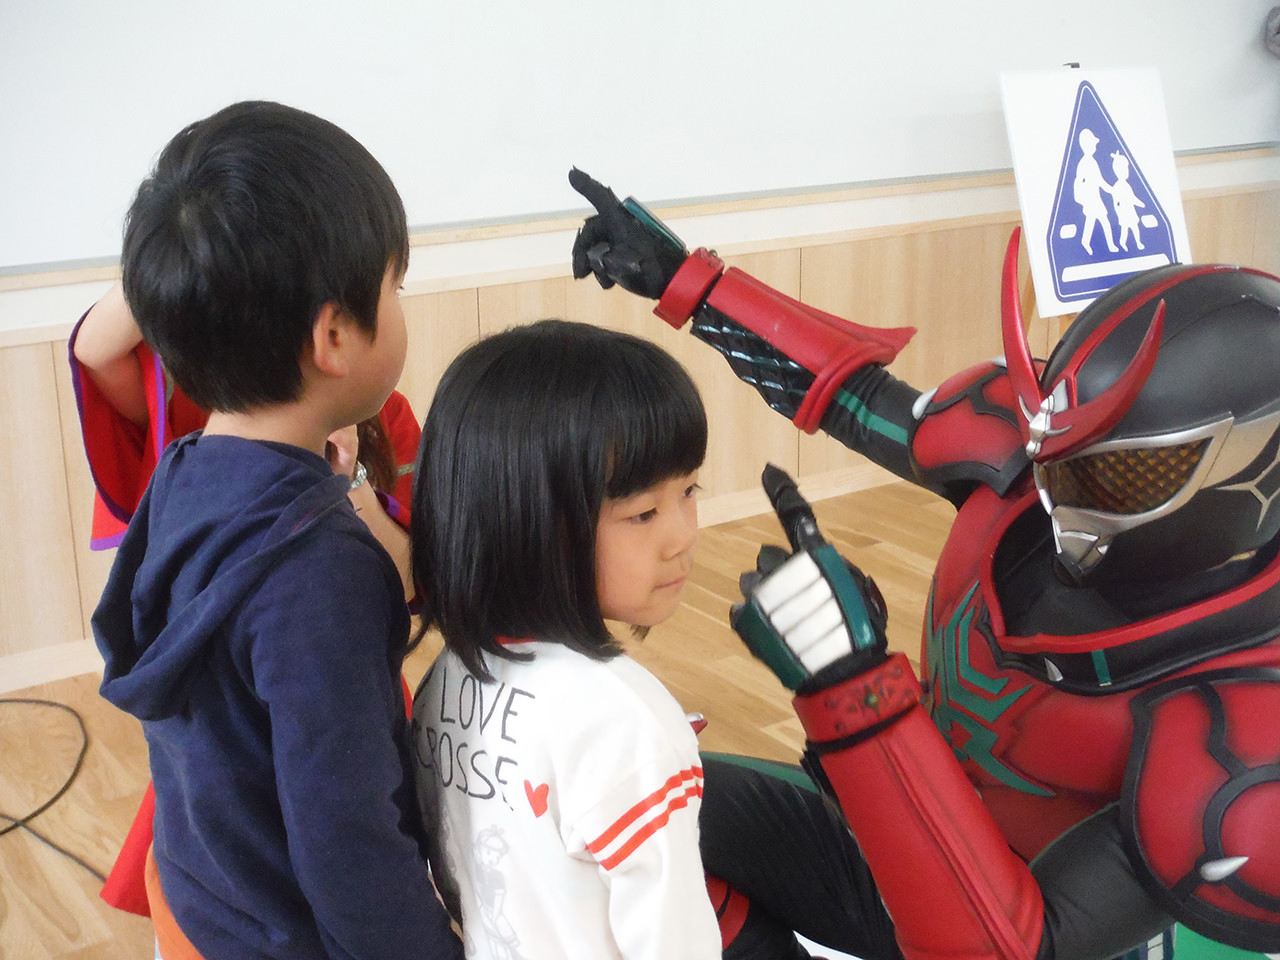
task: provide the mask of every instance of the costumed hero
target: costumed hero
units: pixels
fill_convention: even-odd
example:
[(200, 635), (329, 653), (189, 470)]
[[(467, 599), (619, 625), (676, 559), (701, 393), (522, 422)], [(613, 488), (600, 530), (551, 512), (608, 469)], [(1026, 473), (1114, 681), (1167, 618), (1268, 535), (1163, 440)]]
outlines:
[(1280, 323), (1280, 279), (1254, 270), (1217, 265), (1161, 267), (1125, 280), (1084, 309), (1043, 364), (1029, 356), (1017, 299), (1017, 232), (1005, 255), (1003, 305), (1004, 360), (976, 366), (923, 395), (883, 369), (914, 331), (869, 329), (814, 310), (769, 288), (702, 249), (691, 253), (643, 208), (575, 170), (569, 180), (598, 210), (578, 232), (573, 272), (659, 300), (655, 313), (715, 347), (771, 407), (811, 433), (819, 428), (889, 470), (950, 500), (958, 510), (934, 574), (924, 625), (919, 683), (905, 657), (885, 651), (883, 604), (869, 579), (834, 554), (786, 474), (766, 470), (766, 485), (792, 542), (790, 552), (765, 547), (732, 625), (796, 695), (794, 705), (806, 731), (809, 767), (840, 803), (909, 958), (1107, 958), (1144, 943), (1176, 921), (1215, 941), (1250, 950), (1280, 951)]

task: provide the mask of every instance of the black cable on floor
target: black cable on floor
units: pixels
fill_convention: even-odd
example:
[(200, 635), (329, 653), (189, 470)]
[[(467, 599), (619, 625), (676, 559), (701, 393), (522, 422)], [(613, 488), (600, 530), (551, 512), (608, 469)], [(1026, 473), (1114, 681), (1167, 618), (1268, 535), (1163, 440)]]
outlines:
[(81, 858), (40, 833), (30, 826), (30, 822), (46, 811), (65, 795), (80, 773), (89, 745), (89, 736), (82, 717), (76, 710), (67, 705), (54, 701), (29, 698), (0, 698), (0, 704), (26, 705), (57, 708), (71, 715), (79, 727), (81, 735), (81, 746), (71, 772), (62, 785), (49, 799), (32, 811), (19, 818), (0, 812), (0, 819), (8, 821), (8, 825), (0, 828), (0, 837), (20, 828), (83, 868), (99, 880), (105, 882), (105, 876)]
[(10, 821), (10, 825), (3, 830), (7, 832), (19, 828), (84, 869), (99, 881), (105, 883), (107, 878), (94, 867), (80, 857), (39, 832), (26, 823), (18, 821), (7, 814), (0, 812), (0, 819)]

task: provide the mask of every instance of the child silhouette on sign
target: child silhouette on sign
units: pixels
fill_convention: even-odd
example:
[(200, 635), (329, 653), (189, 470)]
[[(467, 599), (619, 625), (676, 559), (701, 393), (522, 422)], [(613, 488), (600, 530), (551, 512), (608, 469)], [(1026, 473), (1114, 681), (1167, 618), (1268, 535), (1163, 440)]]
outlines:
[(1127, 240), (1131, 234), (1139, 250), (1145, 249), (1140, 238), (1138, 208), (1142, 208), (1146, 205), (1138, 198), (1128, 180), (1130, 165), (1127, 157), (1116, 151), (1112, 156), (1112, 168), (1116, 178), (1110, 189), (1119, 229), (1118, 241), (1121, 248), (1128, 251)]

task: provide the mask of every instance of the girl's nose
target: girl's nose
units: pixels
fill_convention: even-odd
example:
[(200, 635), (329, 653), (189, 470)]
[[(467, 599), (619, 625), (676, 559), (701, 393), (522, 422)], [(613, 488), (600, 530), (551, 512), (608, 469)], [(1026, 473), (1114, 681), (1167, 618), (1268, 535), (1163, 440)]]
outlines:
[(692, 548), (697, 541), (698, 532), (696, 505), (689, 509), (678, 511), (673, 522), (668, 543), (668, 556), (676, 556), (686, 552)]

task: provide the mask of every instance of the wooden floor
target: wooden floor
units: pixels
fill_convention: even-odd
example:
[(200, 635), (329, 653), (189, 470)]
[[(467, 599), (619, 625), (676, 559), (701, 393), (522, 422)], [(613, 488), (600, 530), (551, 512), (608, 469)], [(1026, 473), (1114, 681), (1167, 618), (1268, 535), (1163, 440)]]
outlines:
[[(86, 675), (0, 697), (0, 814), (20, 818), (52, 797), (71, 773), (82, 744), (76, 717), (56, 708), (9, 702), (17, 698), (52, 700), (76, 709), (88, 730), (89, 746), (82, 768), (66, 795), (32, 822), (32, 827), (105, 874), (132, 817), (147, 781), (146, 753), (138, 723), (103, 702), (96, 694), (99, 676)], [(783, 542), (777, 521), (769, 514), (704, 529), (698, 549), (698, 561), (679, 614), (655, 629), (632, 653), (664, 681), (687, 711), (704, 713), (710, 724), (700, 737), (704, 748), (795, 761), (803, 738), (784, 690), (762, 666), (751, 658), (727, 626), (727, 608), (737, 597), (738, 573), (753, 566), (761, 542)], [(87, 870), (19, 829), (0, 837), (0, 960), (148, 960), (154, 955), (149, 921), (107, 908), (97, 896), (101, 883)], [(921, 620), (930, 574), (953, 515), (950, 507), (920, 489), (898, 482), (814, 504), (821, 528), (840, 551), (876, 578), (890, 608), (890, 645), (917, 659)], [(437, 648), (430, 641), (409, 660), (405, 672), (415, 685)]]

